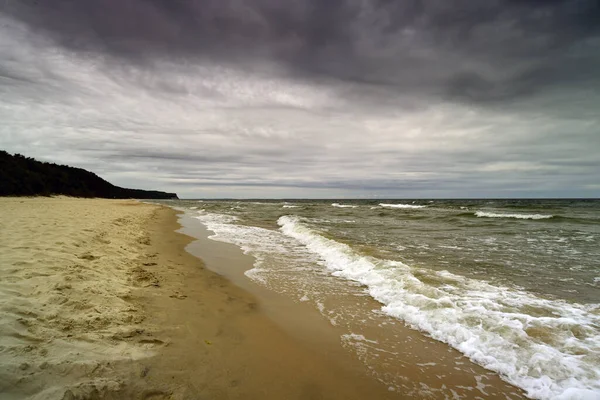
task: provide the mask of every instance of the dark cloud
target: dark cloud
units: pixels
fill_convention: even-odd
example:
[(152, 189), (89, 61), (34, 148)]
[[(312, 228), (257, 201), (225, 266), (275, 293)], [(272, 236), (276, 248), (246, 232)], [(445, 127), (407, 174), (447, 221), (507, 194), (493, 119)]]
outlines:
[(399, 91), (431, 94), (466, 101), (501, 101), (532, 94), (549, 86), (581, 79), (581, 73), (590, 75), (600, 67), (600, 45), (592, 40), (600, 31), (600, 3), (596, 0), (540, 1), (500, 0), (481, 1), (463, 0), (394, 1), (390, 0), (301, 0), (290, 2), (275, 0), (47, 0), (9, 0), (0, 5), (0, 11), (22, 20), (64, 46), (84, 52), (95, 52), (110, 57), (128, 58), (147, 63), (157, 58), (212, 59), (237, 63), (270, 60), (284, 67), (289, 73), (307, 78), (332, 78), (394, 87)]

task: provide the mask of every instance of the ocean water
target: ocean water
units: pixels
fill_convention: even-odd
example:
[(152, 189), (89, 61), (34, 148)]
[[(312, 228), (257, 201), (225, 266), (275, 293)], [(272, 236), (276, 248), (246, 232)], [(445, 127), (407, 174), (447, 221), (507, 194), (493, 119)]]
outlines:
[[(342, 344), (359, 354), (367, 362), (384, 354), (398, 354), (392, 343), (375, 343), (360, 333), (360, 323), (384, 315), (451, 346), (484, 368), (496, 372), (506, 381), (523, 389), (529, 397), (543, 399), (600, 399), (600, 200), (404, 200), (368, 201), (359, 200), (221, 201), (180, 200), (167, 203), (185, 210), (213, 232), (212, 239), (235, 244), (255, 258), (254, 268), (245, 273), (250, 280), (299, 301), (312, 303), (332, 324), (348, 327), (348, 334), (341, 338)], [(376, 309), (358, 307), (366, 298), (375, 299), (381, 306)], [(401, 385), (390, 376), (379, 378), (391, 387)], [(328, 301), (339, 294), (354, 300), (341, 302)]]

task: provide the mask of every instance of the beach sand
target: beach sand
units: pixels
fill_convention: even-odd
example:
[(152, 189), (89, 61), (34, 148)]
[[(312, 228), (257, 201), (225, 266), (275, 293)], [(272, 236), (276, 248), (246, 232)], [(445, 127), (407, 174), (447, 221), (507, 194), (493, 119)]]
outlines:
[[(391, 391), (367, 373), (363, 362), (340, 346), (339, 337), (318, 315), (277, 298), (257, 295), (226, 274), (228, 263), (247, 263), (243, 255), (224, 255), (232, 249), (204, 240), (202, 250), (217, 274), (184, 249), (194, 245), (190, 236), (174, 232), (179, 228), (175, 211), (170, 208), (131, 201), (59, 198), (0, 198), (0, 398), (7, 399), (379, 399), (424, 397)], [(517, 398), (520, 392), (496, 378), (488, 398)], [(419, 372), (416, 368), (407, 378), (417, 381)], [(481, 392), (467, 392), (465, 398), (476, 398)]]
[(351, 366), (340, 365), (323, 353), (305, 346), (287, 334), (261, 312), (255, 298), (217, 274), (204, 268), (200, 260), (183, 250), (191, 238), (174, 232), (178, 227), (174, 211), (167, 208), (130, 201), (92, 200), (61, 198), (0, 198), (0, 394), (2, 399), (152, 399), (171, 398), (175, 399), (362, 398), (389, 398), (392, 394)]

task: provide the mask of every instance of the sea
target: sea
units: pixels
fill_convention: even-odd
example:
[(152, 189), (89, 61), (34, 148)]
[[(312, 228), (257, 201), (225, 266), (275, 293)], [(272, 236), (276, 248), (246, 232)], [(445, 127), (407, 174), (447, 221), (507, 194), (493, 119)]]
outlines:
[[(395, 321), (457, 350), (473, 362), (497, 374), (504, 380), (522, 389), (528, 397), (539, 399), (600, 399), (600, 200), (438, 200), (415, 199), (411, 200), (177, 200), (165, 203), (181, 209), (204, 225), (211, 233), (211, 239), (236, 245), (254, 258), (254, 266), (244, 274), (258, 285), (314, 307), (333, 325), (345, 327), (347, 332), (340, 338), (342, 345), (359, 356), (375, 375), (379, 372), (376, 364), (402, 362), (402, 350), (395, 347), (393, 336), (384, 341), (365, 336), (362, 326), (379, 320), (377, 327), (383, 332)], [(392, 388), (402, 389), (402, 377), (382, 373), (377, 377)]]

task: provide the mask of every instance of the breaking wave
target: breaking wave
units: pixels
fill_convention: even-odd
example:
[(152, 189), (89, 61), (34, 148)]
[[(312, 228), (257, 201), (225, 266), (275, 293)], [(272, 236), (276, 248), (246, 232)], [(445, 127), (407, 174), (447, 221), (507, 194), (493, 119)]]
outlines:
[(380, 203), (379, 206), (387, 208), (391, 208), (410, 209), (415, 209), (424, 208), (427, 206), (421, 205), (399, 204), (398, 204), (397, 204)]
[(535, 220), (542, 219), (549, 219), (554, 217), (554, 215), (536, 214), (526, 214), (504, 213), (498, 213), (482, 211), (476, 211), (475, 214), (477, 217), (498, 218), (506, 218), (527, 219), (531, 219)]
[(332, 203), (331, 206), (339, 208), (356, 208), (359, 206), (355, 205), (348, 205), (336, 203)]
[(506, 287), (500, 287), (447, 272), (413, 268), (400, 262), (361, 255), (349, 246), (324, 237), (304, 224), (301, 218), (293, 216), (281, 216), (278, 221), (282, 233), (297, 240), (321, 259), (322, 264), (335, 276), (358, 282), (366, 286), (370, 295), (382, 304), (382, 311), (405, 322), (414, 328), (427, 333), (433, 338), (449, 344), (483, 367), (497, 372), (507, 381), (524, 389), (529, 397), (544, 399), (595, 399), (600, 391), (600, 337), (596, 327), (600, 325), (599, 305), (584, 305), (540, 298), (526, 292)]

